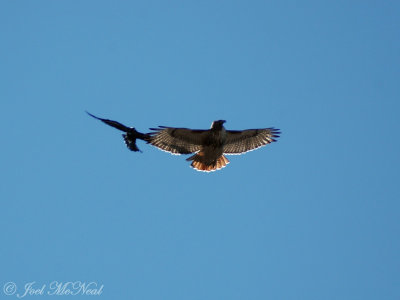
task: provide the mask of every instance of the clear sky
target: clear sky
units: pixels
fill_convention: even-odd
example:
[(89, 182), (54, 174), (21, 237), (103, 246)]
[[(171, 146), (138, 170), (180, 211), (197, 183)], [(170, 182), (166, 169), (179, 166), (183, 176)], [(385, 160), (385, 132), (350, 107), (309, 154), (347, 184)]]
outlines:
[[(318, 300), (325, 299), (400, 299), (400, 195), (399, 191), (400, 5), (398, 1), (6, 1), (0, 3), (0, 87), (1, 115), (0, 230), (2, 241), (0, 249), (0, 294), (4, 297), (3, 284), (13, 281), (21, 294), (24, 284), (34, 281), (37, 288), (54, 282), (94, 282), (105, 287), (98, 299), (204, 299), (211, 300), (230, 299)], [(143, 153), (133, 153), (126, 148), (119, 131), (87, 116), (85, 109), (101, 117), (116, 120), (145, 132), (158, 125), (207, 129), (213, 120), (226, 119), (226, 129), (277, 127), (283, 132), (278, 142), (241, 156), (229, 156), (231, 163), (223, 170), (206, 174), (191, 169), (183, 156), (173, 156), (138, 141)]]

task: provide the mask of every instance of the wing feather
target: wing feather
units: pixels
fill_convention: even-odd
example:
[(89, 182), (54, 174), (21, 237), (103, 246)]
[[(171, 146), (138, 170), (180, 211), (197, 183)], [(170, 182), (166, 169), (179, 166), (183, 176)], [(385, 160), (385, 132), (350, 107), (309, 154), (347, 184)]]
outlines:
[(251, 129), (240, 131), (232, 131), (230, 130), (226, 131), (226, 140), (224, 148), (224, 153), (229, 155), (240, 154), (248, 152), (276, 141), (276, 138), (278, 138), (280, 133), (279, 129), (271, 128), (267, 128), (263, 129)]
[(177, 155), (182, 154), (188, 154), (198, 152), (201, 148), (207, 134), (208, 130), (194, 130), (186, 128), (176, 128), (170, 127), (160, 126), (157, 128), (149, 128), (154, 131), (150, 133), (150, 137), (148, 143), (160, 149)]

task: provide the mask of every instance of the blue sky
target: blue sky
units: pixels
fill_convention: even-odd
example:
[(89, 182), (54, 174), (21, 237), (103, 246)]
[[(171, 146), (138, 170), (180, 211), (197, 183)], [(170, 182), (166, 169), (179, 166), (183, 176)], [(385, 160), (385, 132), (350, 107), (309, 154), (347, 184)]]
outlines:
[[(24, 284), (34, 281), (37, 288), (54, 282), (93, 281), (105, 286), (100, 299), (364, 299), (400, 299), (399, 187), (399, 136), (400, 4), (396, 1), (73, 1), (3, 1), (0, 5), (0, 97), (2, 106), (1, 129), (1, 212), (0, 285), (13, 281), (21, 294)], [(139, 141), (143, 154), (128, 151), (118, 131), (87, 116), (85, 110), (145, 131), (158, 125), (208, 129), (213, 120), (226, 119), (226, 129), (280, 127), (282, 135), (278, 142), (242, 156), (229, 156), (231, 163), (223, 170), (209, 174), (193, 171), (183, 156), (172, 156)]]

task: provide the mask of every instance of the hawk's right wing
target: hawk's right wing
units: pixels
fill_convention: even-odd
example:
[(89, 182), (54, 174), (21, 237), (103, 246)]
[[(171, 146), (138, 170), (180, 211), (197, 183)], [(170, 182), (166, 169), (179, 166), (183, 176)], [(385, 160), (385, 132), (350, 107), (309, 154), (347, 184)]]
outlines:
[(194, 130), (186, 128), (175, 128), (171, 127), (159, 126), (159, 128), (149, 128), (154, 131), (149, 134), (148, 143), (164, 151), (166, 151), (176, 155), (183, 154), (188, 154), (198, 152), (201, 148), (208, 134), (208, 130)]

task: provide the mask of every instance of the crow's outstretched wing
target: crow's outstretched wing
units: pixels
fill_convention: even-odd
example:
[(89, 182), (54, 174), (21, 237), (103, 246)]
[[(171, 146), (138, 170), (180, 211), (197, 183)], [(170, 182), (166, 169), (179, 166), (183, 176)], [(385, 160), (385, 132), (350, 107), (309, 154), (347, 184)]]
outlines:
[(103, 122), (108, 125), (125, 132), (129, 132), (131, 128), (128, 127), (116, 121), (111, 120), (107, 119), (100, 118), (86, 111), (87, 114), (94, 118)]

